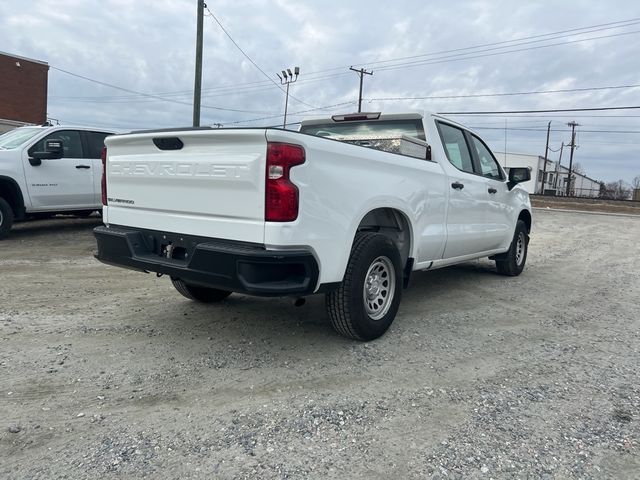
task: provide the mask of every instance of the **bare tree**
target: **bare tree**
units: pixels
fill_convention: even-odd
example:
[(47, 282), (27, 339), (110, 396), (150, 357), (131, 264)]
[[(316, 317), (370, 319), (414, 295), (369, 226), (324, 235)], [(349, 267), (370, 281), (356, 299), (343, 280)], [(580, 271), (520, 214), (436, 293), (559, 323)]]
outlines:
[(600, 197), (605, 199), (622, 200), (627, 200), (631, 198), (632, 191), (630, 187), (627, 183), (622, 180), (611, 182), (601, 185)]
[(634, 189), (640, 189), (640, 175), (638, 175), (633, 179), (632, 184)]

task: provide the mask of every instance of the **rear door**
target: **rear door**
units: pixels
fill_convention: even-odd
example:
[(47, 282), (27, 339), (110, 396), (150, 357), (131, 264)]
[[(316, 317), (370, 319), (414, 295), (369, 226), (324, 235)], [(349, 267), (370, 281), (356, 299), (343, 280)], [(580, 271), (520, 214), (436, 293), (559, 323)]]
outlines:
[[(88, 208), (96, 205), (93, 175), (93, 166), (91, 160), (86, 158), (83, 145), (82, 134), (79, 130), (58, 130), (47, 135), (29, 148), (23, 155), (23, 161), (28, 191), (34, 209), (53, 210), (57, 209), (66, 210)], [(64, 147), (64, 157), (57, 159), (46, 159), (39, 165), (33, 167), (28, 160), (31, 153), (37, 151), (45, 151), (45, 141), (51, 139), (61, 139)]]

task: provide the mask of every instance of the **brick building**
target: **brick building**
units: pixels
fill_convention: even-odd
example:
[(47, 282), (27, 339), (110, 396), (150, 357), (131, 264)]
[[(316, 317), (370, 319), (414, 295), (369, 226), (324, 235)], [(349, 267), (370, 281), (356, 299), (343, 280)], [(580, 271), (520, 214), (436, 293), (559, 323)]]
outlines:
[(48, 74), (49, 66), (44, 62), (0, 52), (0, 133), (25, 124), (41, 124), (46, 121), (47, 107)]

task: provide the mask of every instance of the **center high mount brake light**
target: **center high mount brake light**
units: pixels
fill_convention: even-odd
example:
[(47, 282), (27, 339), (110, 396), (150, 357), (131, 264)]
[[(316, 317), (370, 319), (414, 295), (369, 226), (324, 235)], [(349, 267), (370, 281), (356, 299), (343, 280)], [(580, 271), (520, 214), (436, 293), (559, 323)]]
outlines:
[(342, 115), (334, 115), (331, 117), (334, 122), (355, 121), (370, 120), (378, 120), (382, 112), (361, 112), (363, 113), (358, 113)]

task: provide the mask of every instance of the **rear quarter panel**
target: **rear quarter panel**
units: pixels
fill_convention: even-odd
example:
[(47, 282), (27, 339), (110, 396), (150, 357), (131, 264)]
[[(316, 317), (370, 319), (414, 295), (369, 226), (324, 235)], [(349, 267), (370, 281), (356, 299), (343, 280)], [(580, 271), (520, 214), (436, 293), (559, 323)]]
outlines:
[[(319, 284), (342, 281), (358, 225), (367, 213), (377, 208), (394, 208), (404, 215), (412, 229), (411, 257), (418, 256), (421, 225), (434, 224), (442, 225), (444, 220), (444, 207), (445, 177), (441, 167), (438, 163), (384, 152), (299, 133), (272, 129), (266, 132), (268, 141), (294, 143), (304, 146), (307, 162), (291, 169), (291, 179), (298, 186), (300, 193), (299, 217), (296, 221), (283, 224), (267, 222), (265, 226), (265, 244), (270, 248), (290, 248), (298, 246), (311, 246), (321, 266)], [(444, 237), (441, 231), (437, 236), (440, 242)]]

